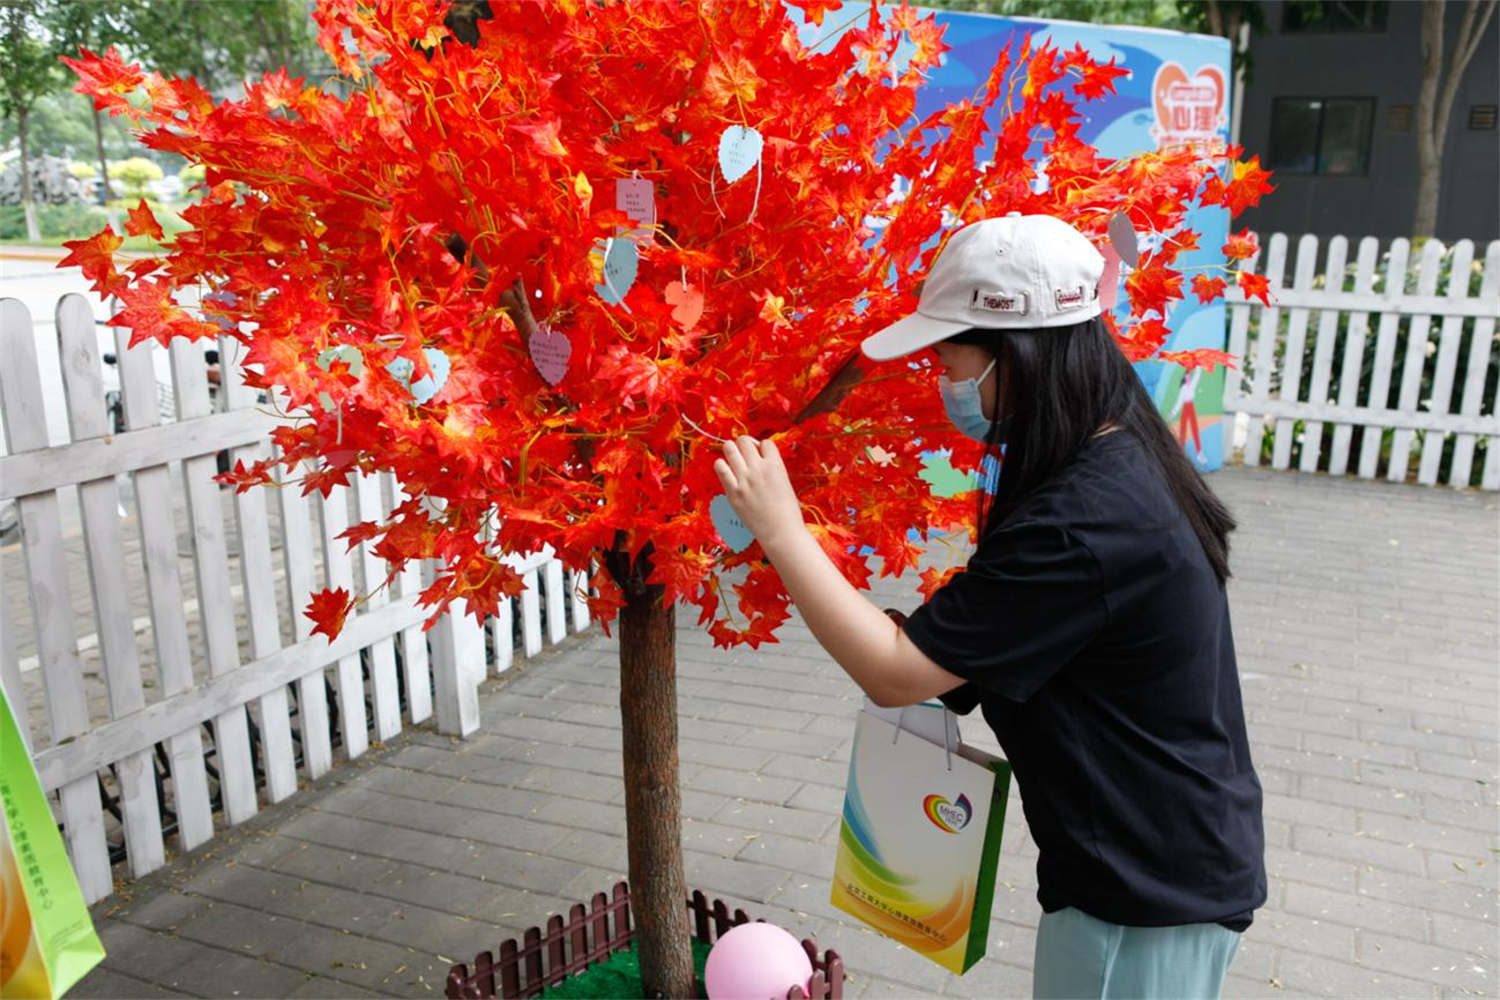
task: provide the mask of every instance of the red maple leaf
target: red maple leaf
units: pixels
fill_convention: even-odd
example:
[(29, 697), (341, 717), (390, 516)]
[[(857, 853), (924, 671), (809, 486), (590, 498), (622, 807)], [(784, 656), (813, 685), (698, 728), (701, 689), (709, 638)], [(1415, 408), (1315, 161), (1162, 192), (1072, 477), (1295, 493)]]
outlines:
[(1258, 252), (1258, 238), (1254, 232), (1247, 228), (1238, 233), (1231, 235), (1223, 246), (1223, 252), (1229, 260), (1239, 260), (1251, 258)]
[(1219, 277), (1200, 274), (1193, 279), (1191, 287), (1193, 293), (1201, 303), (1207, 303), (1221, 296), (1226, 285), (1226, 281)]
[(1075, 92), (1084, 100), (1096, 99), (1115, 92), (1114, 80), (1129, 75), (1129, 71), (1115, 64), (1115, 57), (1111, 57), (1109, 64), (1100, 64), (1090, 60), (1080, 65), (1082, 77), (1074, 86)]
[(158, 241), (164, 239), (164, 232), (146, 201), (142, 199), (137, 207), (128, 209), (128, 217), (125, 225), (126, 233), (133, 236), (146, 235)]
[(934, 594), (956, 576), (967, 568), (963, 565), (957, 565), (943, 569), (932, 567), (921, 572), (920, 577), (922, 582), (917, 589), (925, 601), (931, 600)]
[(174, 333), (173, 322), (187, 315), (172, 301), (172, 285), (166, 281), (148, 278), (129, 286), (120, 288), (115, 292), (124, 308), (107, 322), (111, 325), (128, 327), (131, 332), (129, 346), (133, 347), (148, 339), (154, 339), (164, 347), (168, 347)]
[(1156, 355), (1156, 360), (1176, 364), (1188, 370), (1200, 368), (1212, 373), (1220, 364), (1229, 369), (1236, 367), (1237, 356), (1216, 349), (1200, 348), (1181, 352), (1163, 351)]
[(129, 283), (127, 279), (115, 271), (113, 256), (123, 242), (123, 237), (114, 232), (112, 228), (107, 227), (95, 235), (84, 240), (64, 241), (63, 246), (71, 252), (58, 262), (57, 268), (78, 266), (85, 277), (93, 281), (93, 288), (101, 297), (113, 295)]
[(1265, 276), (1242, 270), (1237, 273), (1237, 284), (1244, 293), (1247, 301), (1253, 297), (1258, 297), (1267, 306), (1271, 305), (1269, 281)]
[(324, 634), (330, 642), (337, 638), (342, 630), (347, 616), (354, 607), (355, 603), (348, 591), (341, 587), (335, 590), (324, 589), (313, 594), (303, 614), (315, 623), (312, 634)]
[(821, 26), (826, 14), (830, 12), (837, 12), (842, 6), (843, 0), (786, 0), (788, 5), (802, 10), (807, 20), (813, 24)]
[(1237, 161), (1233, 164), (1231, 180), (1225, 185), (1221, 203), (1230, 210), (1231, 217), (1238, 217), (1245, 209), (1257, 206), (1262, 196), (1275, 190), (1273, 186), (1267, 183), (1272, 173), (1260, 169), (1259, 155), (1255, 155), (1244, 161)]
[(1137, 316), (1153, 312), (1165, 317), (1171, 300), (1181, 295), (1182, 274), (1162, 265), (1153, 264), (1132, 272), (1124, 281), (1131, 304), (1131, 314)]
[(1170, 335), (1170, 331), (1163, 320), (1156, 318), (1149, 318), (1138, 322), (1126, 330), (1124, 337), (1117, 337), (1117, 341), (1131, 362), (1145, 360), (1155, 355)]
[(79, 81), (73, 88), (75, 92), (94, 96), (95, 110), (110, 109), (112, 115), (120, 114), (122, 109), (133, 110), (126, 96), (141, 86), (145, 79), (138, 64), (127, 64), (122, 60), (114, 46), (110, 46), (102, 57), (81, 46), (79, 52), (81, 58), (75, 60), (65, 56), (59, 58), (79, 75)]

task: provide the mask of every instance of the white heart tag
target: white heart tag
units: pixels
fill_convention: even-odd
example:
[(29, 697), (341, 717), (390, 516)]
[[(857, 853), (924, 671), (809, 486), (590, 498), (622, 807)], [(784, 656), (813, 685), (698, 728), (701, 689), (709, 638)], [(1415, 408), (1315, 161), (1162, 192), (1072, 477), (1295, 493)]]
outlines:
[(727, 181), (733, 183), (754, 168), (761, 158), (763, 143), (762, 135), (753, 128), (735, 125), (727, 128), (721, 137), (718, 150), (720, 168)]

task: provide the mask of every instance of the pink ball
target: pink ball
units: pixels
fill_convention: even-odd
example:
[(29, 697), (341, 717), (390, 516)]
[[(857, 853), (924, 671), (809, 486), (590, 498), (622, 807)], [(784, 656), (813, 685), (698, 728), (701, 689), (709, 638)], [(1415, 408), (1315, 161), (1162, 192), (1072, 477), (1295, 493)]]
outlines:
[(785, 997), (793, 986), (801, 986), (805, 993), (813, 973), (813, 967), (802, 945), (786, 930), (767, 923), (751, 922), (732, 928), (715, 943), (708, 957), (705, 969), (705, 987), (710, 1000), (768, 1000)]

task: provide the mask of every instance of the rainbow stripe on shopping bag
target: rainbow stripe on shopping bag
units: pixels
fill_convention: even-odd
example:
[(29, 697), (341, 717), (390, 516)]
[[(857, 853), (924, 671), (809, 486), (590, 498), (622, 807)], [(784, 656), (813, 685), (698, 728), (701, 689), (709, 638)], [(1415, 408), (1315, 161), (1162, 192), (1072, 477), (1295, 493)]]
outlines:
[(894, 724), (861, 711), (852, 754), (830, 902), (877, 931), (950, 970), (963, 974), (985, 953), (1010, 779), (1007, 762), (961, 744), (949, 755), (942, 746), (903, 731), (897, 739)]

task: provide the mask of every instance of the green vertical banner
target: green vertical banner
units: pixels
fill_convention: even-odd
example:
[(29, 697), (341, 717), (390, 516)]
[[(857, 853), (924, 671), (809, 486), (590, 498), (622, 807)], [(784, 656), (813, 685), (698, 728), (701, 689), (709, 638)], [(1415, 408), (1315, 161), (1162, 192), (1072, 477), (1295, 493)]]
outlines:
[(97, 936), (55, 820), (6, 695), (0, 689), (0, 797), (3, 801), (3, 822), (0, 826), (0, 999), (58, 998), (104, 958), (104, 950)]

